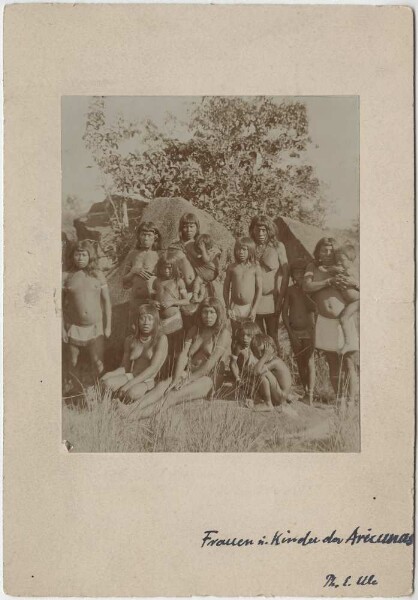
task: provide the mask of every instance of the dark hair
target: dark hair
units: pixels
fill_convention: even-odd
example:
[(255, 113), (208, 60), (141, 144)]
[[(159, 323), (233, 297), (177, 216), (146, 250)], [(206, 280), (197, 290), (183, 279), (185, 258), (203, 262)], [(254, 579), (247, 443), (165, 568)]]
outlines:
[(307, 264), (304, 258), (297, 258), (290, 266), (290, 274), (293, 276), (294, 271), (305, 271)]
[(258, 333), (252, 338), (251, 342), (250, 347), (252, 351), (256, 350), (259, 352), (262, 347), (271, 346), (277, 355), (277, 348), (275, 343), (273, 339), (269, 336), (263, 333)]
[(186, 223), (192, 223), (196, 224), (196, 227), (197, 231), (195, 236), (195, 240), (200, 233), (200, 223), (198, 217), (193, 213), (184, 213), (181, 217), (179, 221), (179, 228), (180, 238), (182, 238), (181, 234), (183, 227)]
[(238, 341), (242, 340), (243, 336), (247, 333), (253, 337), (261, 332), (260, 327), (254, 322), (248, 320), (240, 323), (235, 333), (235, 339)]
[(215, 325), (213, 326), (214, 332), (218, 333), (225, 328), (226, 324), (226, 316), (224, 307), (222, 303), (218, 298), (214, 297), (208, 297), (203, 300), (200, 304), (197, 310), (195, 317), (195, 322), (197, 327), (200, 328), (202, 327), (202, 321), (201, 316), (203, 309), (207, 307), (214, 308), (217, 314), (217, 319)]
[(346, 243), (335, 249), (335, 254), (344, 254), (352, 263), (356, 258), (356, 251), (354, 246), (350, 243)]
[(160, 272), (163, 266), (169, 264), (172, 268), (172, 277), (176, 280), (180, 278), (180, 273), (177, 265), (178, 257), (170, 256), (166, 251), (159, 258), (155, 270), (157, 277), (161, 277)]
[(159, 251), (161, 248), (161, 235), (159, 230), (156, 226), (152, 221), (142, 221), (138, 226), (136, 232), (137, 241), (136, 248), (140, 250), (139, 239), (140, 233), (143, 231), (152, 231), (155, 235), (155, 240), (152, 247), (152, 250)]
[(249, 228), (249, 234), (255, 242), (255, 228), (258, 226), (262, 226), (266, 227), (267, 233), (267, 243), (274, 247), (278, 247), (279, 243), (278, 236), (278, 231), (276, 226), (272, 219), (271, 219), (265, 215), (261, 215), (259, 216), (255, 216), (251, 221)]
[(76, 271), (76, 267), (74, 263), (74, 253), (77, 251), (87, 251), (89, 255), (89, 262), (87, 266), (84, 270), (88, 275), (96, 276), (99, 270), (98, 267), (98, 259), (96, 249), (94, 243), (90, 240), (82, 240), (74, 244), (70, 252), (69, 257), (69, 261), (72, 271)]
[(214, 245), (214, 241), (212, 237), (208, 234), (197, 234), (195, 238), (195, 244), (196, 246), (199, 242), (203, 242), (207, 250), (208, 250), (212, 249)]
[(134, 339), (139, 339), (140, 335), (139, 321), (141, 316), (145, 314), (151, 314), (154, 318), (154, 329), (152, 335), (153, 340), (155, 340), (161, 335), (160, 328), (160, 322), (159, 311), (155, 305), (151, 303), (147, 304), (143, 304), (139, 306), (136, 320), (135, 325), (135, 330)]
[(331, 245), (334, 252), (335, 252), (336, 242), (335, 238), (329, 237), (322, 237), (317, 243), (313, 252), (313, 255), (315, 260), (318, 265), (319, 261), (319, 257), (320, 251), (322, 246), (327, 245)]
[(236, 240), (234, 248), (234, 256), (236, 261), (238, 261), (237, 255), (240, 248), (244, 246), (248, 247), (248, 261), (253, 264), (257, 263), (256, 262), (256, 245), (253, 239), (249, 237), (241, 237)]

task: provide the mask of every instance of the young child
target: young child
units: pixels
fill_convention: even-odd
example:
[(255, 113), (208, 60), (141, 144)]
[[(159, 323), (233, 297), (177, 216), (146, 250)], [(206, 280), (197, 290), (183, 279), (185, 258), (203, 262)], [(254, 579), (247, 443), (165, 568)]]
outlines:
[(274, 406), (278, 406), (285, 410), (290, 416), (297, 416), (296, 412), (285, 404), (288, 398), (292, 382), (290, 371), (284, 362), (278, 357), (276, 348), (273, 339), (265, 333), (255, 334), (251, 341), (250, 348), (257, 361), (253, 368), (255, 375), (259, 377), (259, 382), (258, 397), (261, 401), (254, 408), (262, 411), (271, 410)]
[[(187, 256), (195, 271), (196, 276), (192, 285), (192, 293), (191, 302), (196, 303), (200, 303), (206, 296), (214, 296), (213, 288), (209, 285), (219, 276), (219, 258), (221, 254), (220, 248), (216, 246), (210, 235), (206, 234), (199, 234), (194, 243), (187, 245)], [(206, 289), (208, 292), (206, 295)]]
[(181, 314), (179, 307), (188, 303), (187, 291), (183, 279), (179, 276), (179, 272), (176, 266), (176, 260), (173, 258), (169, 258), (167, 254), (163, 254), (159, 259), (156, 266), (156, 277), (153, 282), (152, 289), (155, 294), (156, 305), (160, 312), (161, 331), (167, 335), (177, 332), (183, 328), (183, 324)]
[(261, 297), (262, 291), (262, 277), (261, 270), (256, 261), (255, 242), (250, 238), (245, 237), (237, 239), (234, 249), (234, 256), (236, 262), (228, 266), (226, 273), (224, 284), (224, 299), (227, 313), (231, 321), (232, 328), (234, 333), (239, 323), (248, 320), (254, 321), (256, 316), (257, 307)]
[(304, 400), (308, 400), (310, 405), (313, 403), (313, 399), (315, 380), (314, 339), (315, 323), (315, 304), (303, 290), (302, 287), (306, 265), (304, 259), (298, 259), (291, 266), (291, 274), (293, 281), (293, 285), (288, 288), (285, 298), (283, 308), (283, 321), (288, 333), (295, 359), (297, 364), (300, 377), (305, 393)]
[(250, 346), (252, 339), (256, 334), (261, 333), (259, 326), (255, 322), (249, 321), (244, 321), (237, 326), (232, 346), (232, 351), (230, 361), (230, 369), (236, 383), (236, 384), (240, 384), (244, 378), (244, 372), (247, 367), (251, 367), (255, 365), (257, 361), (251, 351)]
[(125, 289), (132, 288), (130, 303), (129, 318), (129, 328), (135, 326), (139, 305), (149, 302), (151, 279), (154, 275), (159, 256), (158, 251), (160, 250), (161, 238), (160, 234), (156, 226), (151, 222), (141, 222), (137, 230), (137, 243), (135, 248), (128, 254), (126, 262), (125, 270), (122, 282)]
[[(348, 352), (357, 346), (357, 336), (355, 331), (351, 325), (351, 319), (354, 314), (359, 311), (360, 305), (360, 297), (358, 277), (353, 268), (353, 263), (356, 257), (355, 247), (351, 244), (347, 243), (337, 248), (335, 252), (335, 259), (338, 270), (336, 273), (338, 282), (339, 276), (342, 276), (341, 281), (342, 285), (337, 285), (346, 304), (339, 316), (341, 326), (344, 336), (344, 345), (341, 350), (341, 354)], [(354, 281), (356, 287), (344, 287), (344, 277), (348, 277)]]
[(97, 257), (93, 244), (86, 240), (77, 243), (70, 255), (71, 270), (63, 273), (63, 328), (62, 332), (63, 342), (68, 345), (69, 365), (69, 374), (75, 373), (81, 348), (86, 347), (90, 356), (92, 371), (95, 376), (102, 375), (104, 368), (103, 364), (104, 342), (103, 336), (109, 339), (111, 332), (111, 304), (109, 292), (105, 276), (96, 266)]

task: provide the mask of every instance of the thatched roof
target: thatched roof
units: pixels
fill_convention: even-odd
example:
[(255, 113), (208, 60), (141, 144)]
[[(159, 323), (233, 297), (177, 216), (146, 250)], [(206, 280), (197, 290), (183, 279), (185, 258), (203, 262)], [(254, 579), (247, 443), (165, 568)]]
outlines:
[(339, 245), (347, 241), (347, 237), (346, 232), (327, 229), (322, 229), (313, 225), (309, 225), (287, 217), (278, 217), (275, 222), (277, 226), (279, 234), (279, 238), (285, 245), (290, 264), (299, 258), (304, 258), (307, 262), (312, 260), (314, 248), (319, 240), (323, 237), (334, 237)]

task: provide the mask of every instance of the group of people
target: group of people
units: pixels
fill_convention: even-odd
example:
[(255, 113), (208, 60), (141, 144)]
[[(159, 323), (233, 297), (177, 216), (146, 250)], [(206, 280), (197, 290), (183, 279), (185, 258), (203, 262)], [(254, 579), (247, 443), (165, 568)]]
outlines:
[(288, 334), (307, 401), (313, 402), (315, 381), (315, 348), (322, 349), (328, 362), (331, 383), (337, 396), (342, 394), (342, 382), (346, 382), (348, 397), (353, 401), (358, 391), (356, 361), (358, 337), (354, 315), (359, 309), (359, 284), (353, 268), (355, 249), (350, 243), (338, 248), (333, 238), (323, 238), (317, 243), (311, 265), (299, 258), (289, 267), (285, 246), (279, 241), (275, 223), (265, 215), (252, 218), (248, 236), (237, 238), (234, 248), (234, 259), (224, 273), (221, 267), (223, 251), (208, 234), (201, 233), (199, 220), (194, 213), (185, 213), (179, 221), (179, 238), (163, 251), (164, 241), (155, 223), (143, 221), (138, 227), (136, 247), (126, 257), (122, 286), (131, 290), (122, 362), (117, 369), (106, 373), (103, 359), (105, 339), (111, 336), (111, 301), (106, 279), (98, 268), (94, 246), (90, 241), (77, 242), (72, 252), (70, 269), (63, 275), (63, 340), (65, 344), (69, 377), (76, 371), (81, 347), (86, 346), (94, 373), (121, 404), (136, 404), (138, 417), (145, 418), (176, 404), (206, 397), (229, 377), (233, 382), (237, 397), (255, 410), (268, 411), (275, 407), (286, 408), (293, 377), (281, 357), (278, 334), (281, 317)]

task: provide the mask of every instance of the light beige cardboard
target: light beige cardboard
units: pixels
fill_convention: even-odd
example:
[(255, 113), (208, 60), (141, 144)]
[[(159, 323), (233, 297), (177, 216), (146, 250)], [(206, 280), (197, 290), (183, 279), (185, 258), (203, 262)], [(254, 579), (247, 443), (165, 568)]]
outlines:
[[(8, 5), (5, 14), (5, 486), (4, 499), (5, 591), (15, 595), (149, 596), (154, 595), (404, 595), (412, 592), (412, 545), (300, 545), (200, 548), (204, 530), (218, 529), (221, 537), (259, 537), (288, 529), (302, 536), (308, 529), (323, 537), (334, 530), (347, 537), (358, 524), (363, 531), (403, 533), (412, 531), (413, 505), (414, 390), (413, 351), (413, 12), (406, 7), (283, 6)], [(69, 95), (252, 95), (360, 95), (361, 158), (361, 398), (362, 448), (360, 454), (197, 454), (69, 454), (61, 443), (60, 374), (60, 221), (61, 217), (60, 96)], [(323, 588), (328, 573), (343, 577), (375, 574), (378, 586)]]

